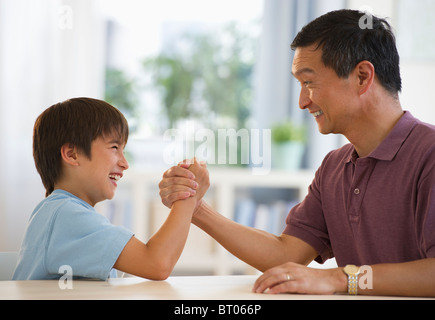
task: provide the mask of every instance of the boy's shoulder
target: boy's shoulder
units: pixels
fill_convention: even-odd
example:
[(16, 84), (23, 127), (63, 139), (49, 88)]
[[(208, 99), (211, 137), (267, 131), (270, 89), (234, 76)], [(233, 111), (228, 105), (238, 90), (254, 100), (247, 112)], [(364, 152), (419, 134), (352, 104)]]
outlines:
[[(61, 190), (55, 190), (52, 194), (42, 201), (34, 211), (30, 220), (28, 232), (35, 237), (41, 237), (46, 238), (47, 243), (65, 243), (65, 241), (70, 241), (74, 239), (79, 239), (83, 236), (92, 234), (102, 230), (109, 229), (114, 227), (104, 215), (100, 214), (91, 206), (84, 201), (68, 192)], [(46, 235), (44, 237), (41, 233)]]
[(50, 195), (39, 203), (35, 208), (32, 214), (33, 217), (37, 213), (45, 212), (48, 213), (54, 213), (60, 211), (68, 211), (75, 207), (80, 210), (87, 211), (94, 211), (94, 208), (79, 198), (68, 192), (63, 190), (58, 189), (53, 191)]
[(40, 226), (37, 228), (48, 228), (48, 230), (52, 230), (54, 223), (68, 224), (78, 219), (91, 219), (99, 216), (104, 217), (98, 214), (92, 214), (96, 213), (95, 209), (84, 201), (68, 192), (60, 189), (53, 191), (50, 195), (39, 203), (35, 208), (30, 217), (30, 223), (33, 227)]
[[(122, 249), (133, 234), (124, 228), (112, 225), (109, 220), (84, 201), (63, 190), (56, 190), (36, 207), (29, 222), (21, 248), (22, 256), (19, 267), (19, 271), (16, 275), (16, 279), (48, 279), (56, 276), (60, 265), (70, 265), (74, 270), (74, 276), (105, 279), (120, 253)], [(114, 252), (115, 247), (120, 249)]]
[(85, 206), (83, 207), (93, 208), (83, 200), (69, 192), (61, 189), (56, 189), (44, 200), (51, 201), (69, 201)]

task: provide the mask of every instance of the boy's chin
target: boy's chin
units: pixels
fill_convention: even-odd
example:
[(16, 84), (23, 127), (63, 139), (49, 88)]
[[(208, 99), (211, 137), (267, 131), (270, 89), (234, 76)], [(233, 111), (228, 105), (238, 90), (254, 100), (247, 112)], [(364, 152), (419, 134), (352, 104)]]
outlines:
[(115, 192), (111, 192), (113, 193), (108, 194), (110, 193), (106, 193), (104, 199), (103, 198), (100, 202), (107, 200), (112, 200), (114, 198), (115, 194)]

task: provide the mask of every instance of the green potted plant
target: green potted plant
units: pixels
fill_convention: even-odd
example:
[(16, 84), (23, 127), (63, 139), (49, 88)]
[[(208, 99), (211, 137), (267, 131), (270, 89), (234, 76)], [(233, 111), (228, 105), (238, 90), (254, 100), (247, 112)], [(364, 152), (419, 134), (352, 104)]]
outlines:
[(296, 125), (288, 120), (272, 125), (272, 167), (276, 169), (289, 170), (297, 170), (301, 168), (302, 160), (305, 149), (306, 131), (305, 126)]

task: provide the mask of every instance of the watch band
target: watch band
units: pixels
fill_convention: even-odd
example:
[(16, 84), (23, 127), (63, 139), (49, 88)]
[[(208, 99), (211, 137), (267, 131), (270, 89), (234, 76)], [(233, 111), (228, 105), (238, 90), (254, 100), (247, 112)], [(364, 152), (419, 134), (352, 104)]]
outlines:
[(348, 279), (348, 294), (351, 295), (357, 295), (358, 293), (358, 287), (359, 283), (358, 282), (358, 278), (360, 271), (360, 267), (358, 267), (354, 265), (346, 265), (343, 270), (346, 275), (347, 275)]
[(351, 295), (357, 295), (358, 293), (358, 275), (348, 275), (348, 294)]

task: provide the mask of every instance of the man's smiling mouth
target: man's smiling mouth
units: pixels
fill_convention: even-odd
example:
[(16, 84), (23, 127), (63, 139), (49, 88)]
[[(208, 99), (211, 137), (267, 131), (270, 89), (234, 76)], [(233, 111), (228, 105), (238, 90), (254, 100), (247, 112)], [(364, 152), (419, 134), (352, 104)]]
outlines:
[(323, 111), (319, 110), (321, 111), (319, 111), (311, 114), (316, 118), (321, 115), (323, 115)]

